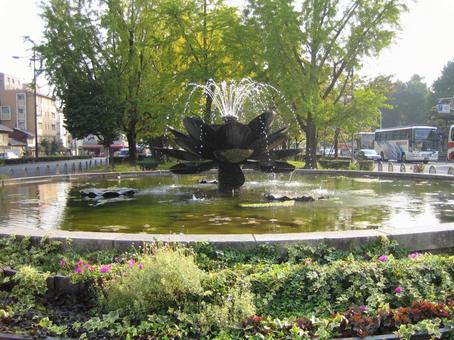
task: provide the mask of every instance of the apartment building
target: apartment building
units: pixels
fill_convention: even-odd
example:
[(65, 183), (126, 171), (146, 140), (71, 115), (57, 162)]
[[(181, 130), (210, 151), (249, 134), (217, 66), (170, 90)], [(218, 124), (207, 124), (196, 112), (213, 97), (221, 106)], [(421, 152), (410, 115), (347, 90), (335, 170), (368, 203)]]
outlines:
[[(62, 113), (58, 110), (55, 100), (51, 97), (42, 94), (38, 92), (36, 98), (36, 109), (33, 89), (28, 84), (24, 84), (17, 78), (0, 72), (0, 124), (1, 124), (15, 131), (10, 134), (11, 141), (10, 145), (21, 145), (30, 152), (33, 152), (35, 145), (35, 114), (38, 122), (37, 130), (39, 143), (45, 139), (49, 141), (54, 140), (60, 143), (60, 138), (62, 134), (60, 130)], [(14, 135), (26, 136), (21, 140), (15, 140)]]

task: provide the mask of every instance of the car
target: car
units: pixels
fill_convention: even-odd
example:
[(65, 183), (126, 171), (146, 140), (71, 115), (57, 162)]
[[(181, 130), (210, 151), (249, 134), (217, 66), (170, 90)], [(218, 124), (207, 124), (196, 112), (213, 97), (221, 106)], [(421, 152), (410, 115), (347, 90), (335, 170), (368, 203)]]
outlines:
[(123, 148), (119, 150), (117, 155), (115, 156), (123, 159), (125, 159), (129, 157), (129, 148)]
[(376, 150), (372, 149), (360, 149), (357, 153), (356, 158), (359, 160), (380, 160), (381, 158), (381, 157), (377, 152)]
[(325, 148), (320, 148), (319, 153), (321, 155), (327, 157), (333, 157), (335, 155), (335, 151), (334, 147), (327, 147)]
[(0, 153), (0, 159), (17, 159), (20, 157), (17, 154), (12, 151), (5, 151), (7, 152)]

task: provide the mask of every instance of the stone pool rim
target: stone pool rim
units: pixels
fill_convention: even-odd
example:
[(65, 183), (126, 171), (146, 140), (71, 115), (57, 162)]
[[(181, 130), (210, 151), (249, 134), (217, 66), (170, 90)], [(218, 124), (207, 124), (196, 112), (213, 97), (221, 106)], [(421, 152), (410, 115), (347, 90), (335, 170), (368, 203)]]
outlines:
[[(387, 228), (341, 231), (270, 234), (142, 234), (95, 232), (87, 232), (56, 230), (46, 230), (18, 227), (0, 227), (0, 237), (7, 237), (14, 235), (19, 238), (30, 237), (33, 242), (38, 242), (43, 238), (61, 241), (71, 239), (71, 248), (89, 251), (114, 248), (126, 250), (133, 245), (138, 246), (152, 242), (162, 242), (191, 244), (199, 242), (208, 242), (220, 247), (251, 248), (261, 244), (275, 244), (279, 246), (285, 246), (293, 244), (317, 245), (322, 243), (341, 249), (348, 249), (384, 237), (398, 242), (402, 247), (411, 251), (430, 251), (454, 248), (454, 223), (445, 223), (440, 225), (428, 226), (415, 228), (410, 226), (396, 230)], [(23, 183), (38, 183), (79, 180), (85, 177), (90, 178), (106, 179), (129, 178), (171, 174), (166, 170), (151, 171), (87, 173), (5, 179), (1, 180), (0, 187), (19, 185)], [(454, 176), (450, 175), (423, 174), (419, 173), (395, 173), (368, 171), (336, 170), (317, 170), (297, 169), (294, 174), (323, 175), (336, 175), (352, 177), (363, 177), (428, 180), (438, 180), (454, 182)], [(216, 172), (206, 172), (210, 174)]]

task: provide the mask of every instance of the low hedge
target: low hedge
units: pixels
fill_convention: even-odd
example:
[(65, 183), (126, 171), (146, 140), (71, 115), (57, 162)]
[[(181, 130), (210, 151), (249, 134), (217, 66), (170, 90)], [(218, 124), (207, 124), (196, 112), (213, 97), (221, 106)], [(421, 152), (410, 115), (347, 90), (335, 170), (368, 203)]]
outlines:
[(370, 171), (372, 171), (374, 168), (374, 161), (370, 160), (360, 160), (362, 161), (358, 161), (359, 170)]
[(349, 159), (320, 159), (318, 162), (320, 166), (326, 169), (345, 169), (345, 170), (349, 169), (351, 162)]
[(46, 157), (41, 157), (37, 158), (31, 157), (27, 157), (15, 159), (8, 159), (0, 160), (0, 165), (4, 164), (5, 165), (12, 165), (23, 164), (40, 162), (59, 161), (74, 160), (87, 159), (92, 157), (90, 156), (48, 156)]
[(142, 160), (137, 162), (137, 165), (143, 170), (151, 170), (155, 169), (159, 166), (160, 162), (154, 159), (144, 159)]

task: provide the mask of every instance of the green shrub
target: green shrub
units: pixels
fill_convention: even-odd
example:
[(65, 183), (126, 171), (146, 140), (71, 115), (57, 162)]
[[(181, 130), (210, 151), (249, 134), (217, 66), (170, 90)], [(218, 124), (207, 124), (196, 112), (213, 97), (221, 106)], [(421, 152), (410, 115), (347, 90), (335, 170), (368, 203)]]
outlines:
[(318, 163), (322, 168), (329, 169), (348, 169), (350, 165), (350, 160), (342, 159), (331, 159), (333, 160), (327, 159), (320, 159)]
[(374, 161), (370, 160), (360, 160), (362, 161), (358, 161), (359, 170), (370, 171), (372, 171), (374, 168)]
[[(283, 264), (270, 266), (255, 266), (250, 275), (252, 290), (256, 295), (256, 305), (259, 313), (276, 317), (284, 317), (313, 314), (326, 315), (347, 309), (351, 306), (367, 305), (371, 308), (377, 308), (382, 305), (388, 304), (392, 307), (409, 305), (416, 300), (445, 300), (454, 294), (454, 257), (446, 257), (431, 255), (419, 255), (417, 259), (406, 259), (395, 260), (391, 255), (386, 262), (381, 262), (375, 257), (368, 261), (357, 261), (353, 257), (336, 261), (323, 265), (316, 263)], [(394, 290), (398, 287), (402, 290), (398, 293)]]
[(160, 162), (154, 159), (145, 159), (141, 161), (136, 162), (138, 163), (136, 164), (141, 167), (142, 170), (152, 170), (157, 168)]
[(120, 309), (125, 313), (137, 318), (142, 319), (148, 314), (156, 312), (164, 312), (171, 307), (176, 307), (187, 302), (191, 299), (191, 295), (198, 295), (202, 293), (201, 281), (205, 275), (196, 265), (192, 255), (186, 255), (182, 249), (173, 250), (165, 247), (164, 249), (158, 250), (154, 256), (144, 255), (141, 260), (141, 267), (135, 266), (126, 273), (108, 284), (106, 292), (105, 306), (110, 310), (115, 310)]

